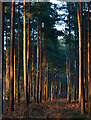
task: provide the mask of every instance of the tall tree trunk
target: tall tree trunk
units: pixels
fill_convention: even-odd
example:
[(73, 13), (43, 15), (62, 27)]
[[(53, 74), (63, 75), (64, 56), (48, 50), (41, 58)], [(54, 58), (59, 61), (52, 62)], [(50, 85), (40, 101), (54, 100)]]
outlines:
[(71, 69), (70, 66), (71, 68), (70, 63), (70, 47), (71, 49), (70, 40), (70, 10), (69, 13), (69, 96), (68, 100), (70, 104), (71, 102)]
[(0, 106), (0, 115), (1, 117), (3, 113), (3, 52), (4, 54), (3, 50), (4, 52), (3, 46), (4, 48), (4, 25), (3, 27), (4, 23), (3, 25), (4, 19), (3, 20), (4, 14), (4, 7), (2, 2), (0, 0), (0, 29), (1, 27), (0, 32), (0, 37), (1, 35), (0, 40), (0, 97), (1, 99), (2, 98), (1, 100), (0, 98), (0, 103), (1, 103)]
[[(75, 77), (73, 85), (74, 85), (73, 90), (73, 101), (76, 101), (77, 91), (77, 80), (76, 67), (76, 49), (77, 51), (76, 44), (76, 30), (75, 31)], [(76, 27), (74, 28), (76, 29)]]
[(81, 30), (80, 17), (79, 13), (78, 2), (77, 4), (77, 13), (78, 23), (79, 35), (79, 104), (81, 101)]
[(85, 34), (85, 19), (84, 22), (84, 69), (83, 67), (84, 71), (83, 75), (84, 83), (85, 95), (85, 99), (86, 97), (86, 68), (85, 70), (86, 66), (86, 47)]
[(46, 77), (46, 52), (45, 43), (46, 43), (44, 39), (44, 69), (45, 73), (44, 77), (45, 75), (44, 80), (44, 102), (46, 99), (46, 80), (47, 82)]
[(90, 45), (91, 47), (90, 34), (89, 35), (90, 32), (90, 28), (89, 30), (90, 22), (89, 24), (90, 19), (89, 10), (90, 4), (88, 2), (88, 111), (89, 119), (91, 119), (91, 49)]
[(18, 103), (20, 103), (20, 82), (19, 84), (20, 78), (20, 4), (19, 2), (18, 15)]
[(8, 20), (7, 20), (6, 33), (6, 100), (8, 100), (8, 96), (9, 84), (9, 48), (8, 35)]
[(11, 13), (11, 35), (10, 48), (10, 83), (11, 81), (10, 86), (10, 110), (13, 111), (14, 111), (14, 15), (15, 5), (14, 0), (12, 0), (12, 4)]
[(39, 15), (37, 13), (37, 72), (36, 85), (36, 100), (38, 104), (39, 102), (39, 97), (38, 99), (39, 95), (38, 96), (39, 92)]
[(84, 50), (83, 43), (83, 25), (82, 12), (82, 3), (80, 3), (80, 10), (81, 24), (81, 114), (84, 114), (85, 110), (85, 96), (84, 83), (84, 77), (83, 75), (84, 71), (83, 73), (84, 69), (84, 52), (83, 48)]
[(34, 20), (33, 22), (33, 36), (32, 49), (32, 77), (33, 89), (33, 101), (35, 99), (34, 90), (34, 85), (35, 87), (34, 82)]
[(41, 52), (42, 40), (42, 35), (41, 24), (40, 27), (40, 72), (39, 85), (39, 102), (41, 102)]
[(24, 9), (23, 22), (23, 64), (24, 70), (23, 68), (24, 72), (24, 90), (26, 101), (27, 103), (27, 97), (26, 92), (27, 92), (26, 88), (26, 84), (27, 80), (26, 82), (27, 76), (26, 67), (27, 63), (26, 58), (26, 0), (24, 0), (24, 4), (23, 5)]
[[(27, 85), (28, 83), (27, 92), (27, 104), (29, 104), (31, 94), (30, 96), (31, 84), (30, 70), (30, 17), (29, 15), (28, 22), (28, 41), (27, 54)], [(30, 12), (31, 2), (29, 5), (29, 14)]]
[(15, 102), (16, 93), (15, 90), (16, 82), (15, 78), (16, 80), (15, 75), (15, 46), (14, 48), (14, 100)]

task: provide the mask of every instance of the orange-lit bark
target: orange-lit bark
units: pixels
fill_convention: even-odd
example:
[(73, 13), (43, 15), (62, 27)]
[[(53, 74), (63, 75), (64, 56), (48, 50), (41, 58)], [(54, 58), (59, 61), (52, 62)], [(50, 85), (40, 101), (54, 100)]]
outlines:
[[(28, 19), (28, 40), (27, 53), (27, 104), (29, 104), (29, 102), (31, 95), (30, 91), (31, 89), (31, 78), (30, 74), (31, 76), (30, 71), (30, 16)], [(29, 4), (29, 14), (30, 12), (30, 8), (31, 4)]]
[(53, 101), (53, 80), (51, 83), (51, 101)]
[(10, 50), (10, 83), (11, 81), (10, 86), (10, 110), (13, 111), (14, 111), (14, 10), (15, 8), (14, 7), (15, 3), (14, 5), (14, 0), (12, 0), (12, 4), (11, 13), (11, 36), (10, 47), (11, 45)]
[(24, 77), (24, 88), (25, 98), (26, 96), (26, 11), (25, 13), (26, 9), (26, 0), (24, 0), (24, 4), (23, 5), (24, 9), (23, 22), (23, 63)]
[(59, 98), (60, 100), (61, 90), (61, 81), (59, 84)]
[(7, 20), (6, 33), (6, 100), (8, 100), (8, 96), (9, 84), (9, 48), (8, 35), (8, 29), (7, 31), (8, 27), (8, 20)]
[(38, 96), (39, 92), (39, 15), (37, 13), (37, 71), (36, 84), (36, 101), (39, 102), (39, 94)]
[(78, 4), (77, 7), (77, 13), (78, 23), (79, 35), (79, 104), (81, 101), (81, 31), (80, 18)]

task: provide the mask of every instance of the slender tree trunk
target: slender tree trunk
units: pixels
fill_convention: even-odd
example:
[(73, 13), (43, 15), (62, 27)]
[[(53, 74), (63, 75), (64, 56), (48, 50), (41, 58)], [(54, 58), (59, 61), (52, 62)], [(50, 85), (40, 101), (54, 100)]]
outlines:
[[(31, 94), (30, 96), (31, 84), (30, 70), (30, 16), (28, 19), (28, 41), (27, 54), (27, 85), (28, 83), (27, 88), (27, 104), (29, 104)], [(29, 14), (30, 12), (31, 3), (29, 6)]]
[(9, 48), (8, 35), (8, 20), (7, 20), (6, 33), (6, 100), (8, 100), (8, 96), (9, 84)]
[(85, 110), (85, 96), (84, 83), (84, 77), (83, 75), (84, 71), (83, 73), (84, 69), (84, 52), (83, 48), (84, 50), (83, 43), (83, 25), (82, 12), (82, 3), (80, 3), (80, 10), (81, 24), (81, 114), (84, 114)]
[(40, 27), (40, 72), (39, 85), (39, 102), (41, 102), (41, 52), (42, 40), (42, 35), (41, 24)]
[(35, 87), (34, 82), (34, 20), (33, 22), (33, 36), (32, 49), (32, 77), (33, 89), (33, 101), (35, 99), (34, 90), (34, 85)]
[(81, 101), (81, 31), (80, 18), (78, 5), (77, 3), (77, 13), (78, 23), (79, 35), (79, 104)]
[(3, 34), (4, 36), (4, 28), (3, 24), (4, 26), (3, 22), (4, 18), (3, 20), (4, 14), (3, 16), (4, 12), (4, 8), (3, 10), (4, 7), (2, 2), (0, 0), (0, 97), (1, 99), (2, 98), (1, 100), (0, 98), (0, 103), (1, 103), (0, 106), (0, 116), (2, 116), (3, 112), (3, 47), (4, 43), (3, 45), (4, 41), (4, 39), (2, 38), (4, 38)]
[(46, 70), (47, 68), (46, 75), (46, 81), (47, 79), (46, 84), (46, 100), (48, 100), (48, 64), (47, 62), (47, 66)]
[(68, 100), (70, 104), (71, 102), (71, 69), (70, 66), (71, 68), (70, 63), (70, 46), (71, 48), (70, 41), (70, 10), (69, 13), (69, 96)]
[(53, 80), (51, 83), (51, 101), (53, 101)]
[(14, 48), (14, 101), (15, 103), (16, 92), (15, 91), (16, 81), (15, 78), (16, 80), (15, 75), (15, 46)]
[(44, 77), (45, 75), (44, 80), (44, 102), (46, 99), (46, 80), (47, 82), (46, 77), (46, 70), (47, 72), (46, 67), (46, 52), (45, 43), (45, 39), (44, 42), (44, 65), (45, 73)]
[(61, 81), (59, 84), (59, 98), (60, 100), (61, 90)]
[(14, 12), (15, 8), (14, 5), (15, 7), (14, 0), (12, 0), (12, 4), (11, 13), (11, 35), (10, 48), (10, 82), (11, 80), (10, 89), (10, 110), (13, 111), (14, 111)]
[(38, 96), (39, 92), (39, 16), (37, 14), (37, 72), (36, 85), (36, 99), (38, 104), (39, 102), (39, 97), (38, 99), (39, 95)]
[(66, 69), (67, 81), (67, 102), (69, 99), (69, 77), (68, 72), (67, 61), (66, 62)]
[(26, 0), (24, 0), (24, 4), (22, 5), (24, 5), (24, 9), (23, 22), (23, 65), (24, 69), (23, 67), (24, 73), (24, 91), (26, 99), (26, 103), (27, 102), (27, 98), (26, 91), (27, 93), (26, 86), (27, 80), (26, 82), (27, 76), (26, 67), (27, 63), (26, 58)]
[(85, 70), (86, 66), (86, 58), (85, 60), (86, 56), (86, 50), (85, 52), (86, 48), (85, 33), (85, 20), (84, 23), (84, 71), (83, 75), (84, 83), (85, 95), (85, 100), (86, 98), (86, 68)]
[[(28, 91), (27, 89), (28, 93), (28, 98), (27, 101), (28, 99), (27, 104), (29, 104), (30, 99), (31, 95), (31, 91), (30, 93), (31, 87), (31, 79), (30, 66), (30, 17), (29, 15), (28, 22), (28, 42), (27, 55), (27, 69), (28, 79), (27, 83), (28, 81)], [(28, 3), (30, 3), (29, 6), (29, 14), (30, 12), (31, 6), (31, 2)]]
[[(75, 75), (74, 84), (72, 85), (74, 85), (73, 89), (74, 87), (73, 92), (73, 101), (76, 101), (77, 89), (77, 80), (76, 67), (76, 48), (77, 50), (76, 45), (76, 30), (75, 31)], [(75, 28), (76, 29), (76, 26)]]
[(19, 2), (18, 15), (18, 103), (20, 103), (20, 83), (19, 85), (20, 77), (20, 4)]
[(89, 10), (90, 4), (88, 2), (88, 111), (89, 119), (91, 119), (91, 50), (90, 45), (91, 47), (90, 34), (89, 35), (90, 32), (90, 27), (89, 29), (90, 23), (89, 24), (90, 19)]

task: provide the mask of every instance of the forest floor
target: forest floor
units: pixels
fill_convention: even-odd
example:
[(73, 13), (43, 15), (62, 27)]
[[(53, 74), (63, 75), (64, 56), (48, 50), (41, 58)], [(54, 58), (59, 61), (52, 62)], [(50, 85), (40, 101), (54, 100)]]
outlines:
[(81, 118), (85, 120), (88, 118), (87, 115), (87, 104), (86, 107), (86, 113), (83, 115), (80, 114), (80, 107), (77, 101), (76, 103), (72, 102), (71, 104), (68, 104), (66, 99), (62, 99), (58, 100), (53, 100), (52, 102), (50, 101), (44, 102), (40, 104), (34, 103), (30, 103), (29, 106), (26, 106), (23, 100), (20, 104), (16, 103), (15, 107), (15, 111), (11, 113), (9, 107), (5, 101), (4, 103), (4, 107), (3, 112), (4, 110), (3, 114), (3, 118), (68, 118), (66, 119), (73, 118)]

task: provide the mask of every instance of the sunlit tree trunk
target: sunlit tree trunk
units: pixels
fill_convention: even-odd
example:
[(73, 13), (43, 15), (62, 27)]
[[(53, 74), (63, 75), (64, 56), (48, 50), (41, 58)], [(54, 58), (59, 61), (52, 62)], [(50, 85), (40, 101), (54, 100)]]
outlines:
[(32, 49), (32, 77), (33, 89), (33, 101), (34, 99), (34, 85), (35, 87), (34, 82), (34, 20), (33, 23), (33, 36)]
[(8, 96), (9, 84), (9, 47), (8, 34), (8, 20), (7, 20), (6, 33), (6, 100), (8, 100)]
[(55, 71), (55, 75), (54, 78), (55, 76), (54, 81), (55, 79), (54, 84), (55, 84), (54, 87), (55, 85), (54, 90), (54, 98), (56, 101), (56, 93), (57, 89), (56, 80), (56, 73)]
[[(27, 54), (27, 103), (28, 105), (30, 100), (31, 94), (30, 93), (31, 87), (31, 83), (30, 70), (30, 17), (29, 15), (28, 22), (28, 41)], [(30, 9), (31, 5), (29, 1), (29, 12), (30, 14)]]
[(20, 4), (19, 2), (18, 15), (18, 103), (20, 103), (20, 82), (19, 84), (20, 78)]
[(70, 10), (69, 12), (69, 84), (68, 82), (69, 86), (69, 96), (68, 100), (70, 104), (71, 102), (71, 69), (70, 66), (71, 68), (70, 61), (70, 46), (71, 48), (70, 41)]
[(26, 65), (27, 64), (26, 61), (27, 63), (26, 58), (26, 0), (24, 0), (24, 4), (23, 5), (24, 9), (23, 20), (23, 63), (24, 77), (24, 90), (26, 101), (27, 103), (27, 98), (26, 91), (27, 93), (26, 88), (26, 81), (27, 83), (26, 78), (27, 78)]
[(80, 10), (81, 24), (81, 114), (84, 114), (85, 110), (85, 96), (84, 83), (84, 78), (83, 74), (84, 72), (83, 73), (84, 69), (84, 52), (83, 48), (84, 50), (83, 41), (83, 16), (82, 18), (83, 14), (82, 7), (82, 3), (80, 3)]
[(42, 35), (41, 24), (40, 27), (40, 72), (39, 85), (39, 102), (41, 102), (41, 52), (42, 40)]
[(90, 48), (91, 44), (90, 37), (89, 31), (90, 33), (90, 26), (89, 28), (90, 24), (89, 21), (90, 21), (89, 8), (89, 7), (90, 6), (88, 2), (88, 111), (89, 119), (91, 119), (91, 46)]
[(14, 0), (12, 0), (12, 4), (11, 13), (11, 34), (10, 47), (10, 110), (13, 111), (14, 111), (14, 15), (15, 5)]
[(39, 92), (39, 15), (37, 13), (37, 71), (36, 84), (36, 101), (39, 102), (39, 94), (38, 96)]
[(53, 80), (51, 83), (51, 101), (53, 101)]
[(80, 18), (78, 5), (77, 3), (77, 13), (78, 23), (79, 35), (79, 104), (81, 101), (81, 31)]

